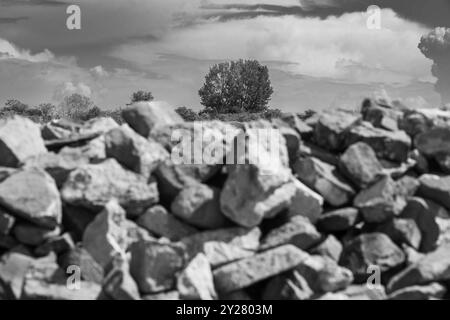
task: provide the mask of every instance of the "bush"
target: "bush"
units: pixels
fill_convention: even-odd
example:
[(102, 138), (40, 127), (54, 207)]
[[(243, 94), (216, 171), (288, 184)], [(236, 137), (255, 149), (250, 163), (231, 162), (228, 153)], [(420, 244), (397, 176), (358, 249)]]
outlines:
[(131, 104), (138, 102), (149, 102), (154, 100), (154, 98), (151, 92), (147, 91), (143, 91), (141, 90), (132, 94), (131, 99)]
[(199, 91), (201, 102), (207, 109), (211, 109), (220, 114), (229, 113), (239, 113), (244, 112), (257, 113), (267, 110), (268, 103), (273, 92), (269, 78), (268, 68), (261, 65), (257, 60), (239, 60), (237, 61), (227, 62), (214, 65), (206, 76), (204, 85)]
[(194, 111), (193, 110), (186, 107), (180, 107), (175, 110), (185, 121), (196, 121), (201, 119), (201, 117)]

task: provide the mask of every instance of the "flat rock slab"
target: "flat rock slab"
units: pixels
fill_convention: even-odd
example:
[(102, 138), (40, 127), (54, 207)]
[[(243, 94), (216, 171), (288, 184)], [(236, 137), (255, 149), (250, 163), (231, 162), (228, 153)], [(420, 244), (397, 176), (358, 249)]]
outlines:
[(425, 198), (430, 199), (447, 208), (450, 209), (450, 176), (441, 176), (426, 174), (421, 176), (419, 180), (420, 186), (418, 193), (421, 196)]

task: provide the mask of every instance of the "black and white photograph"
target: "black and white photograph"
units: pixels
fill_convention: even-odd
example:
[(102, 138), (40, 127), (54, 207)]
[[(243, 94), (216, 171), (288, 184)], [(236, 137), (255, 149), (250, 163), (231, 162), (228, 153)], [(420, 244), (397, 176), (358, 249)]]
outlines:
[(278, 303), (287, 301), (297, 311), (312, 300), (316, 309), (327, 309), (324, 301), (450, 300), (450, 0), (0, 0), (0, 300), (140, 300), (153, 306), (170, 301), (160, 312), (178, 319), (245, 316), (268, 318), (292, 312)]

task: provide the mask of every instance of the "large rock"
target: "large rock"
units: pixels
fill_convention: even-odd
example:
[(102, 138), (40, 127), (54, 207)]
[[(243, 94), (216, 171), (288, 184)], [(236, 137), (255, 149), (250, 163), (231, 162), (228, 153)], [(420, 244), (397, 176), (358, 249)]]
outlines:
[(204, 254), (199, 254), (190, 261), (178, 277), (177, 286), (178, 291), (180, 294), (180, 298), (186, 300), (213, 300), (217, 298), (217, 294), (214, 287), (213, 276), (209, 262)]
[(299, 158), (293, 166), (294, 171), (302, 182), (322, 195), (329, 204), (335, 207), (339, 207), (346, 204), (351, 200), (355, 193), (352, 187), (340, 176), (335, 167), (314, 158)]
[(314, 226), (307, 218), (300, 216), (294, 216), (286, 223), (279, 227), (272, 230), (262, 239), (261, 243), (260, 250), (265, 250), (287, 244), (291, 244), (303, 250), (306, 250), (319, 243), (322, 237), (321, 235)]
[(185, 253), (183, 247), (176, 245), (163, 243), (151, 240), (142, 240), (131, 245), (130, 249), (131, 255), (130, 268), (130, 272), (137, 284), (141, 293), (146, 294), (159, 293), (173, 289), (176, 284), (176, 275), (184, 269), (185, 261)]
[(52, 229), (61, 223), (62, 217), (62, 206), (59, 192), (53, 179), (43, 170), (32, 168), (12, 174), (7, 179), (0, 183), (0, 205), (4, 206), (12, 214), (27, 220), (40, 226)]
[(80, 146), (68, 146), (64, 147), (60, 150), (58, 154), (62, 156), (71, 158), (80, 156), (86, 159), (92, 163), (97, 163), (102, 161), (107, 158), (106, 152), (105, 139), (105, 135), (101, 135), (97, 137)]
[(245, 288), (251, 285), (294, 268), (305, 259), (308, 257), (308, 254), (291, 245), (285, 245), (233, 263), (224, 266), (217, 269), (213, 272), (216, 289), (222, 294)]
[(418, 195), (422, 196), (425, 198), (430, 199), (447, 208), (450, 209), (450, 176), (443, 176), (441, 177), (436, 175), (426, 174), (421, 176), (419, 180), (420, 184)]
[(177, 241), (183, 238), (194, 234), (198, 232), (196, 229), (180, 220), (176, 217), (168, 212), (164, 207), (158, 205), (149, 209), (141, 216), (136, 220), (137, 224), (150, 232), (155, 235), (160, 237), (164, 237), (172, 241)]
[(83, 246), (102, 267), (106, 267), (110, 262), (112, 258), (118, 254), (124, 254), (128, 244), (127, 231), (124, 226), (126, 218), (126, 212), (119, 205), (116, 201), (112, 200), (105, 207), (105, 208), (86, 229), (83, 236)]
[(414, 219), (398, 219), (396, 218), (380, 225), (376, 227), (376, 232), (383, 233), (390, 237), (393, 242), (400, 246), (407, 244), (415, 249), (419, 249), (421, 243), (422, 237), (421, 232)]
[(299, 156), (304, 157), (312, 157), (320, 160), (334, 166), (338, 166), (339, 164), (339, 157), (333, 153), (332, 153), (313, 144), (305, 142), (301, 144), (299, 152)]
[(121, 127), (113, 129), (105, 134), (106, 155), (111, 158), (115, 158), (119, 163), (130, 170), (149, 178), (152, 173), (160, 163), (169, 157), (168, 152), (158, 143), (151, 139), (146, 139), (134, 131), (127, 125), (122, 125)]
[(307, 124), (302, 120), (295, 114), (291, 113), (287, 113), (283, 114), (281, 119), (300, 134), (302, 138), (309, 138), (313, 133), (313, 128)]
[(336, 112), (334, 113), (323, 113), (320, 117), (315, 127), (314, 136), (316, 143), (320, 146), (328, 150), (334, 151), (338, 151), (342, 150), (345, 146), (345, 142), (346, 136), (349, 130), (360, 120), (356, 117), (342, 112)]
[(230, 228), (212, 231), (208, 231), (192, 235), (181, 240), (181, 242), (185, 245), (187, 253), (189, 257), (194, 257), (199, 253), (204, 253), (213, 268), (241, 259), (249, 257), (255, 254), (260, 245), (261, 230), (257, 228), (250, 229), (238, 228)]
[(405, 260), (405, 255), (402, 250), (395, 245), (389, 237), (384, 234), (378, 233), (374, 233), (370, 234), (363, 234), (355, 238), (344, 246), (344, 250), (339, 264), (351, 270), (357, 280), (361, 279), (363, 281), (369, 277), (368, 268), (372, 266), (376, 266), (379, 267), (381, 272), (383, 273), (397, 267), (401, 266)]
[(120, 256), (114, 257), (111, 263), (108, 267), (110, 269), (107, 274), (104, 280), (102, 285), (103, 291), (109, 297), (115, 300), (141, 300), (139, 293), (138, 286), (129, 273), (129, 266), (127, 260)]
[(262, 300), (308, 300), (313, 297), (314, 293), (309, 286), (307, 282), (304, 277), (294, 270), (294, 271), (285, 273), (275, 277), (270, 280), (267, 284), (262, 295)]
[(80, 268), (81, 272), (81, 279), (90, 282), (94, 282), (102, 285), (104, 278), (104, 268), (100, 265), (97, 262), (88, 251), (80, 246), (78, 246), (63, 254), (59, 257), (58, 262), (62, 269), (66, 271), (75, 266)]
[(361, 124), (353, 127), (349, 132), (347, 136), (347, 147), (358, 142), (364, 142), (370, 146), (371, 146), (379, 158), (383, 158), (397, 162), (405, 162), (408, 157), (408, 153), (411, 147), (411, 138), (403, 131), (399, 131), (393, 132), (373, 127), (371, 123), (365, 122)]
[(131, 215), (140, 215), (149, 207), (158, 202), (158, 191), (155, 183), (147, 184), (147, 179), (133, 172), (123, 169), (114, 159), (110, 159), (98, 164), (92, 164), (83, 166), (72, 172), (61, 190), (62, 197), (65, 202), (76, 206), (80, 206), (91, 210), (98, 211), (112, 199), (114, 198), (118, 200), (120, 205)]
[(128, 124), (132, 128), (138, 133), (146, 138), (150, 136), (151, 131), (157, 126), (173, 125), (184, 122), (180, 115), (175, 112), (171, 106), (158, 102), (139, 102), (125, 108), (122, 113), (123, 118)]
[(346, 231), (350, 229), (358, 223), (360, 219), (360, 215), (358, 209), (352, 208), (343, 208), (323, 214), (319, 219), (317, 223), (319, 230), (332, 233)]
[(450, 127), (438, 127), (422, 133), (417, 136), (415, 140), (415, 144), (416, 148), (420, 151), (420, 153), (428, 157), (437, 161), (443, 171), (450, 174)]
[(406, 204), (405, 196), (400, 192), (397, 184), (389, 177), (385, 176), (371, 187), (360, 192), (354, 200), (354, 206), (359, 209), (364, 220), (369, 223), (380, 223), (400, 214)]
[(386, 290), (389, 292), (393, 292), (408, 287), (427, 284), (433, 282), (450, 281), (450, 244), (445, 244), (437, 249), (437, 250), (427, 255), (416, 263), (411, 265), (391, 279)]
[(382, 173), (383, 168), (381, 164), (378, 160), (374, 151), (369, 145), (363, 142), (359, 142), (349, 147), (340, 159), (340, 168), (343, 174), (351, 180), (354, 184), (363, 189), (367, 187), (377, 180)]
[(31, 257), (18, 253), (14, 252), (10, 252), (0, 257), (0, 286), (5, 292), (8, 299), (19, 299), (22, 294), (25, 277), (29, 267), (33, 264), (33, 260)]
[(339, 261), (343, 250), (343, 246), (336, 237), (332, 236), (334, 235), (329, 235), (323, 242), (309, 251), (311, 254), (318, 255), (331, 258), (332, 259), (337, 262)]
[(61, 231), (58, 227), (52, 230), (47, 229), (45, 228), (39, 227), (33, 224), (25, 222), (21, 222), (16, 224), (13, 230), (13, 234), (18, 241), (23, 244), (33, 246), (37, 246), (45, 242), (45, 241), (55, 237), (59, 235)]
[(41, 134), (39, 126), (30, 120), (28, 119), (16, 116), (10, 119), (2, 120), (0, 122), (0, 166), (11, 167), (17, 167), (24, 163), (26, 158), (47, 152)]
[(174, 200), (171, 205), (171, 212), (179, 218), (194, 226), (205, 229), (218, 229), (226, 226), (227, 220), (221, 212), (220, 203), (220, 191), (219, 189), (198, 183), (188, 186), (181, 191)]

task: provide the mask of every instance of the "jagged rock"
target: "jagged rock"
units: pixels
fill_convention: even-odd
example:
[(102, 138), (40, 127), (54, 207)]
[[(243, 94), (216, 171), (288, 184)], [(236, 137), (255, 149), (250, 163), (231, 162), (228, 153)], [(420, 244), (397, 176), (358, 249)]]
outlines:
[(249, 257), (255, 254), (259, 247), (260, 243), (261, 231), (257, 228), (250, 229), (238, 228), (231, 228), (225, 229), (198, 233), (180, 240), (185, 245), (188, 256), (193, 257), (200, 253), (204, 253), (208, 259), (213, 268), (241, 259)]
[(174, 125), (185, 121), (168, 105), (164, 105), (157, 102), (140, 102), (132, 105), (123, 110), (122, 116), (131, 128), (144, 137), (148, 138), (152, 130), (157, 126)]
[(374, 127), (383, 129), (391, 131), (398, 131), (398, 122), (402, 115), (401, 112), (393, 109), (384, 107), (385, 106), (376, 105), (372, 104), (371, 106), (366, 106), (362, 112), (363, 116), (363, 120), (371, 123)]
[(0, 159), (0, 166), (11, 167), (18, 167), (23, 164), (26, 158), (47, 152), (41, 135), (39, 126), (30, 120), (16, 116), (9, 119), (0, 120), (0, 154), (2, 155)]
[(419, 249), (422, 239), (421, 232), (416, 223), (414, 219), (393, 219), (380, 225), (376, 228), (376, 232), (383, 233), (390, 237), (393, 242), (400, 246), (403, 244), (406, 244), (416, 249)]
[(150, 138), (146, 139), (134, 131), (127, 125), (121, 125), (123, 126), (113, 129), (105, 134), (106, 155), (110, 158), (114, 158), (126, 168), (144, 176), (144, 177), (149, 178), (152, 173), (160, 163), (169, 157), (168, 153), (161, 145)]
[(219, 293), (227, 293), (245, 288), (251, 285), (294, 268), (301, 262), (308, 257), (308, 254), (291, 245), (285, 245), (256, 255), (221, 267), (213, 271), (216, 288)]
[(369, 223), (380, 223), (388, 220), (400, 214), (406, 204), (405, 196), (400, 192), (397, 184), (389, 177), (385, 176), (371, 187), (360, 192), (354, 200), (354, 206), (359, 209), (364, 220)]
[(352, 271), (356, 279), (365, 279), (371, 274), (368, 274), (368, 267), (377, 265), (382, 273), (399, 266), (403, 264), (405, 260), (405, 256), (402, 250), (395, 245), (389, 237), (384, 234), (378, 233), (373, 233), (371, 234), (363, 234), (355, 238), (348, 243), (344, 245), (344, 250), (341, 257), (340, 265), (344, 266)]
[(41, 135), (44, 140), (55, 140), (59, 139), (68, 138), (72, 133), (72, 131), (66, 128), (59, 126), (57, 121), (54, 120), (42, 126), (41, 131)]
[(220, 201), (220, 190), (203, 184), (198, 183), (187, 186), (180, 192), (171, 204), (171, 211), (175, 216), (196, 227), (207, 229), (217, 229), (226, 226), (227, 220), (221, 212)]
[(407, 205), (404, 209), (401, 215), (401, 218), (406, 219), (411, 219), (415, 221), (421, 233), (421, 237), (420, 246), (415, 248), (423, 252), (429, 252), (435, 249), (439, 236), (439, 227), (436, 222), (437, 211), (439, 207), (431, 201), (416, 197), (414, 197), (409, 199)]
[(81, 272), (81, 279), (90, 282), (101, 284), (104, 278), (104, 270), (102, 266), (100, 266), (87, 250), (83, 248), (78, 246), (64, 254), (62, 254), (58, 260), (58, 263), (64, 271), (68, 271), (72, 266), (78, 267)]
[(314, 135), (315, 141), (319, 146), (332, 151), (338, 151), (342, 150), (345, 146), (345, 142), (346, 136), (348, 132), (360, 119), (356, 117), (342, 112), (337, 112), (333, 113), (322, 113), (315, 127)]
[(68, 146), (64, 147), (60, 150), (58, 154), (65, 157), (78, 157), (80, 156), (86, 158), (89, 162), (93, 163), (97, 163), (102, 161), (107, 158), (106, 152), (105, 137), (104, 135), (100, 135), (93, 139), (91, 139), (84, 144), (80, 146)]
[(128, 244), (128, 238), (127, 231), (124, 227), (126, 216), (126, 212), (119, 205), (116, 201), (111, 201), (105, 205), (104, 209), (88, 226), (83, 235), (83, 246), (102, 267), (106, 267), (110, 262), (112, 258), (118, 254), (124, 254)]
[(40, 226), (50, 228), (54, 228), (61, 223), (62, 217), (62, 209), (60, 195), (54, 180), (44, 171), (35, 168), (16, 172), (0, 183), (0, 205), (4, 206), (13, 215), (18, 216)]
[(4, 211), (0, 208), (0, 235), (8, 235), (12, 229), (14, 225), (16, 220), (14, 216), (11, 215)]
[(383, 168), (381, 164), (378, 160), (374, 151), (369, 145), (363, 142), (352, 144), (340, 158), (340, 168), (343, 174), (349, 178), (353, 183), (362, 189), (366, 188), (376, 181), (382, 173)]
[(326, 150), (309, 143), (306, 142), (301, 144), (299, 152), (299, 156), (304, 157), (310, 157), (315, 158), (334, 166), (338, 166), (339, 164), (339, 157), (334, 154)]
[(62, 224), (65, 229), (70, 231), (75, 241), (81, 241), (85, 230), (89, 224), (93, 221), (96, 216), (94, 213), (84, 208), (68, 205), (67, 204), (63, 206), (63, 213)]
[(47, 152), (49, 153), (42, 154), (29, 158), (25, 161), (25, 168), (40, 168), (45, 170), (55, 181), (58, 187), (62, 187), (67, 178), (71, 171), (81, 166), (89, 163), (89, 159), (85, 157), (80, 153), (66, 153), (58, 154), (51, 152)]
[(105, 133), (118, 127), (119, 127), (119, 125), (114, 119), (107, 117), (98, 117), (100, 118), (95, 118), (84, 122), (82, 126), (79, 128), (78, 132), (85, 135), (89, 134), (100, 133)]
[(443, 176), (441, 177), (436, 175), (426, 174), (419, 177), (420, 186), (418, 194), (423, 197), (434, 201), (450, 210), (450, 176)]
[(420, 185), (420, 183), (418, 179), (412, 176), (407, 175), (396, 181), (398, 193), (402, 195), (407, 198), (412, 197), (416, 194), (419, 189)]
[(416, 263), (409, 266), (401, 272), (392, 278), (387, 287), (387, 291), (390, 293), (408, 287), (427, 284), (433, 282), (438, 282), (450, 280), (450, 244), (445, 244), (432, 253), (430, 253)]
[(130, 268), (130, 272), (137, 284), (141, 293), (146, 294), (159, 293), (173, 289), (176, 283), (176, 276), (183, 268), (185, 264), (185, 253), (183, 247), (178, 245), (162, 243), (150, 240), (142, 240), (132, 244), (130, 248), (131, 255)]
[(405, 245), (403, 245), (402, 248), (405, 254), (406, 258), (406, 265), (408, 266), (416, 263), (420, 260), (426, 255), (424, 254), (419, 252), (413, 248), (409, 246)]
[(343, 246), (339, 241), (337, 238), (332, 235), (328, 235), (326, 239), (321, 243), (317, 246), (310, 250), (310, 253), (314, 255), (318, 255), (331, 258), (332, 259), (337, 262), (339, 261), (343, 250)]
[(397, 162), (404, 162), (407, 160), (409, 151), (412, 143), (410, 137), (403, 131), (392, 132), (373, 127), (370, 123), (364, 122), (359, 125), (352, 128), (347, 135), (347, 146), (353, 145), (355, 143), (360, 142), (364, 142), (370, 146), (371, 146), (379, 158), (383, 158)]
[(281, 196), (288, 197), (290, 204), (288, 208), (289, 216), (296, 216), (298, 215), (306, 217), (314, 224), (315, 224), (322, 213), (322, 208), (324, 204), (324, 199), (318, 194), (296, 179), (292, 179), (292, 181), (284, 186), (285, 187), (279, 189), (278, 194)]
[(337, 232), (346, 231), (350, 229), (359, 222), (360, 215), (358, 209), (352, 208), (343, 208), (323, 214), (319, 219), (317, 223), (318, 229), (327, 232)]
[(102, 285), (103, 291), (106, 295), (115, 300), (140, 300), (141, 298), (139, 294), (138, 286), (129, 273), (129, 266), (127, 260), (124, 260), (120, 255), (115, 257), (114, 257), (111, 263), (108, 267), (109, 271), (107, 273)]
[(301, 181), (311, 188), (315, 190), (331, 205), (337, 207), (344, 205), (349, 202), (356, 192), (353, 189), (338, 173), (336, 167), (330, 165), (315, 158), (299, 158), (293, 166), (293, 170), (298, 176)]
[(412, 160), (416, 162), (416, 163), (414, 167), (415, 171), (419, 173), (420, 174), (425, 174), (429, 172), (430, 168), (430, 164), (426, 157), (422, 154), (416, 149), (410, 153), (410, 157)]
[(437, 127), (439, 128), (434, 128), (418, 135), (415, 140), (415, 146), (420, 152), (422, 154), (437, 161), (441, 168), (445, 173), (450, 173), (450, 128), (446, 127)]
[(213, 276), (209, 262), (207, 258), (204, 254), (199, 254), (192, 259), (178, 277), (177, 286), (178, 291), (180, 294), (180, 298), (184, 300), (214, 300), (218, 297), (214, 287)]
[(0, 257), (0, 285), (5, 292), (7, 297), (11, 299), (19, 299), (22, 295), (23, 286), (26, 274), (33, 261), (31, 257), (21, 254), (22, 253), (9, 252)]
[(422, 113), (417, 110), (407, 110), (404, 115), (399, 121), (399, 125), (400, 129), (404, 130), (407, 134), (413, 138), (422, 133), (429, 131), (434, 125), (432, 120), (428, 118), (425, 114)]
[(141, 216), (136, 220), (137, 224), (150, 232), (160, 237), (164, 237), (172, 241), (178, 241), (183, 238), (194, 234), (199, 231), (189, 225), (178, 219), (167, 211), (164, 207), (158, 205), (149, 209)]
[(41, 245), (34, 251), (35, 255), (42, 257), (48, 255), (53, 252), (59, 255), (67, 252), (75, 248), (75, 245), (72, 238), (69, 233), (65, 233), (60, 236), (54, 237), (51, 238)]
[(300, 216), (294, 216), (286, 223), (281, 226), (270, 231), (261, 241), (260, 250), (265, 250), (287, 244), (291, 244), (303, 250), (307, 250), (321, 241), (321, 235), (314, 226), (307, 218)]
[(23, 223), (18, 223), (14, 226), (13, 233), (16, 239), (23, 244), (34, 246), (38, 246), (47, 240), (48, 240), (59, 235), (61, 230), (58, 227), (52, 230), (47, 229), (34, 225), (30, 223), (22, 222)]
[(305, 278), (308, 283), (310, 288), (316, 293), (334, 292), (345, 289), (347, 287), (353, 282), (353, 276), (351, 271), (338, 265), (333, 259), (327, 257), (317, 256), (310, 256), (300, 262), (295, 269), (301, 275)]
[(304, 277), (295, 270), (275, 277), (270, 280), (267, 284), (262, 295), (262, 300), (309, 300), (314, 294)]
[(149, 207), (158, 202), (158, 191), (155, 183), (148, 184), (145, 178), (133, 172), (124, 169), (112, 158), (101, 163), (85, 165), (71, 172), (68, 179), (61, 190), (62, 199), (69, 204), (86, 208), (97, 212), (113, 198), (117, 199), (120, 205), (126, 210), (129, 215), (140, 215)]
[(450, 220), (437, 217), (436, 219), (436, 223), (438, 224), (440, 231), (439, 240), (438, 238), (437, 246), (441, 246), (447, 243), (450, 243)]
[(395, 292), (391, 293), (388, 297), (389, 300), (430, 300), (441, 299), (446, 294), (447, 290), (444, 286), (438, 283), (430, 283), (432, 284), (421, 286), (413, 286), (401, 289)]
[(302, 138), (309, 138), (313, 133), (313, 128), (307, 124), (296, 115), (292, 113), (284, 113), (281, 119), (300, 134)]

